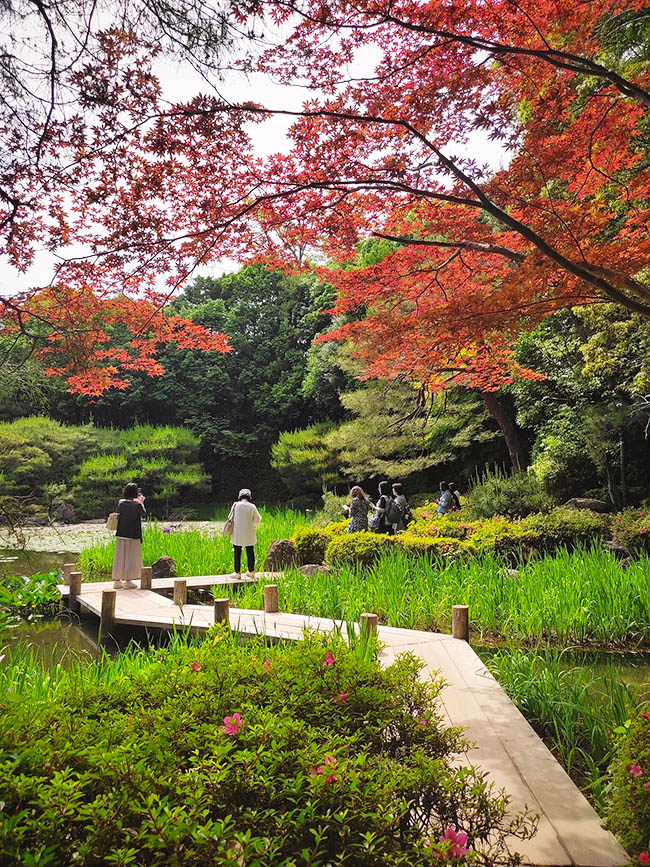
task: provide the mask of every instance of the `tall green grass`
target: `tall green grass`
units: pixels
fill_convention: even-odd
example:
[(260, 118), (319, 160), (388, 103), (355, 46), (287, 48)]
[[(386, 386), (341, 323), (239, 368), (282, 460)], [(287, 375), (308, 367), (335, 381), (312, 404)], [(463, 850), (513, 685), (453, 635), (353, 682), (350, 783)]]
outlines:
[(511, 647), (499, 651), (486, 661), (487, 666), (568, 772), (594, 804), (601, 815), (605, 815), (609, 782), (607, 771), (614, 752), (615, 728), (625, 728), (625, 722), (636, 715), (641, 697), (635, 689), (622, 680), (619, 672), (603, 670), (596, 663), (577, 665), (571, 655), (556, 651), (532, 652)]
[[(211, 536), (198, 531), (185, 531), (172, 528), (165, 533), (165, 523), (144, 526), (142, 552), (145, 565), (150, 564), (161, 556), (169, 556), (175, 559), (179, 577), (230, 573), (233, 569), (233, 555), (230, 537), (223, 537), (221, 523), (215, 527), (215, 535)], [(257, 568), (261, 570), (270, 543), (277, 538), (287, 538), (308, 522), (305, 514), (287, 509), (261, 510), (262, 522), (257, 532), (256, 561)], [(88, 547), (80, 553), (79, 561), (85, 580), (103, 580), (111, 570), (115, 543), (114, 538), (105, 543)], [(217, 523), (225, 521), (229, 510), (224, 507), (215, 509), (214, 518)]]
[[(604, 646), (615, 644), (632, 646), (650, 643), (650, 572), (648, 560), (640, 560), (623, 569), (610, 554), (596, 547), (590, 550), (560, 551), (557, 556), (521, 565), (518, 576), (512, 578), (503, 561), (493, 555), (463, 563), (430, 562), (425, 558), (414, 559), (397, 550), (384, 554), (373, 568), (341, 568), (331, 573), (305, 577), (294, 571), (277, 578), (281, 610), (356, 621), (361, 611), (373, 611), (388, 625), (414, 629), (449, 631), (453, 604), (468, 604), (471, 629), (483, 637), (503, 637), (528, 643), (547, 642), (551, 644), (594, 643)], [(238, 607), (262, 608), (263, 588), (258, 584), (229, 591)]]

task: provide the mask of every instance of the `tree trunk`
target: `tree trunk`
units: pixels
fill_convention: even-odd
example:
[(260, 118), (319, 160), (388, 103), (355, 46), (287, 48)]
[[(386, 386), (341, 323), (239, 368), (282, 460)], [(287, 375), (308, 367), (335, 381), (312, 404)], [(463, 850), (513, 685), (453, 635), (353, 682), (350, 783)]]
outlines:
[(506, 409), (499, 400), (495, 392), (479, 392), (488, 411), (495, 419), (504, 437), (509, 453), (513, 470), (517, 472), (524, 470), (528, 463), (526, 451), (521, 441), (518, 430)]

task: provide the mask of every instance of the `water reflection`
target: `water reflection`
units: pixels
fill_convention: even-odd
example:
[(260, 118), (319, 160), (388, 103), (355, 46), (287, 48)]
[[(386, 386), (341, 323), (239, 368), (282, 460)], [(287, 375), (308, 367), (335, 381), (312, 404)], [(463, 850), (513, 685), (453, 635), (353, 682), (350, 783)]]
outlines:
[(9, 575), (19, 575), (30, 576), (36, 573), (49, 571), (53, 569), (62, 569), (64, 563), (75, 563), (79, 555), (68, 551), (47, 552), (16, 549), (0, 549), (0, 578)]
[(98, 653), (97, 630), (93, 628), (92, 621), (73, 621), (67, 617), (53, 621), (36, 621), (29, 623), (20, 623), (4, 630), (0, 636), (0, 644), (4, 652), (19, 651), (26, 652), (45, 667), (59, 663), (65, 667), (66, 662), (82, 659), (95, 660)]

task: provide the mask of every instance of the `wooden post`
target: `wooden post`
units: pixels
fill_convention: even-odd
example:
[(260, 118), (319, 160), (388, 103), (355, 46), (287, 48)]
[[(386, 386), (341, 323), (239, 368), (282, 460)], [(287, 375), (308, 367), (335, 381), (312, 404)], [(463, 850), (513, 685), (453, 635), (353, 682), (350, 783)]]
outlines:
[(377, 634), (378, 620), (378, 615), (374, 613), (367, 613), (365, 612), (360, 615), (360, 630), (362, 638), (367, 638)]
[(82, 572), (71, 571), (69, 577), (69, 607), (72, 612), (76, 613), (80, 613), (80, 605), (78, 601), (78, 597), (81, 592), (82, 576)]
[(279, 611), (278, 594), (278, 586), (275, 584), (268, 584), (263, 587), (264, 603), (264, 609), (265, 613), (275, 613)]
[(64, 585), (70, 585), (70, 573), (75, 570), (76, 564), (72, 563), (68, 563), (63, 565), (63, 581)]
[(150, 590), (152, 587), (152, 566), (145, 567), (144, 565), (141, 570), (141, 574), (140, 589), (146, 589)]
[(101, 639), (103, 640), (114, 632), (115, 615), (116, 597), (117, 591), (114, 589), (102, 590), (101, 606), (100, 629)]
[(174, 579), (173, 594), (173, 600), (175, 605), (185, 605), (187, 600), (187, 583), (185, 579)]
[(214, 624), (221, 623), (229, 627), (230, 623), (229, 614), (229, 598), (214, 598)]
[(454, 605), (452, 609), (452, 637), (460, 640), (469, 641), (469, 626), (468, 605)]

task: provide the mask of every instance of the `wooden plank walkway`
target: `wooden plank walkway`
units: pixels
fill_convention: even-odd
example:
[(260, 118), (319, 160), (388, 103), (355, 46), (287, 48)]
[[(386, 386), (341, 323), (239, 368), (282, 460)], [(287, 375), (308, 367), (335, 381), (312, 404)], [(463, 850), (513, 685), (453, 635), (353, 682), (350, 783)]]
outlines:
[[(527, 808), (540, 816), (539, 831), (531, 841), (513, 841), (512, 848), (523, 855), (527, 863), (536, 867), (618, 867), (630, 861), (611, 833), (603, 828), (597, 814), (467, 643), (449, 635), (380, 626), (377, 635), (384, 646), (380, 658), (383, 665), (390, 665), (399, 653), (412, 652), (423, 660), (422, 678), (426, 679), (438, 671), (448, 683), (442, 694), (443, 708), (450, 725), (464, 727), (468, 740), (476, 744), (469, 757), (472, 764), (487, 772), (491, 781), (509, 793), (512, 813)], [(181, 628), (203, 633), (214, 624), (214, 607), (205, 605), (178, 605), (154, 592), (140, 589), (116, 591), (115, 624), (164, 629)], [(339, 631), (346, 637), (348, 628), (344, 622), (312, 616), (229, 608), (231, 629), (250, 634), (262, 634), (275, 639), (301, 640), (305, 628), (321, 632)], [(83, 584), (78, 601), (84, 609), (101, 617), (102, 592), (100, 584)]]
[[(213, 586), (239, 585), (259, 582), (261, 579), (270, 580), (279, 577), (277, 573), (256, 572), (254, 578), (247, 578), (243, 573), (241, 579), (234, 578), (232, 574), (222, 575), (191, 576), (183, 579), (186, 583), (187, 589), (209, 589)], [(174, 583), (177, 578), (152, 579), (152, 590), (158, 591), (173, 590)], [(87, 582), (82, 585), (84, 591), (92, 586), (94, 590), (113, 589), (113, 580), (101, 582)], [(63, 599), (69, 595), (69, 584), (59, 584), (57, 588)]]

